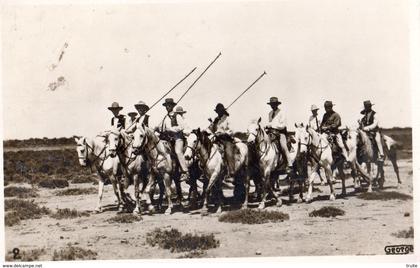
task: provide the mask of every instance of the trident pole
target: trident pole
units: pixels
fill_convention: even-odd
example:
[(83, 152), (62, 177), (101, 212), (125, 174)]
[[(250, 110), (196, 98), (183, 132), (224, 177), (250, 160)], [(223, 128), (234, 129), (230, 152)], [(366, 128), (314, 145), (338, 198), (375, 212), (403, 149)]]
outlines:
[(242, 96), (255, 84), (265, 75), (268, 74), (264, 71), (253, 83), (249, 86), (228, 106), (227, 106), (226, 110), (230, 108), (238, 99)]

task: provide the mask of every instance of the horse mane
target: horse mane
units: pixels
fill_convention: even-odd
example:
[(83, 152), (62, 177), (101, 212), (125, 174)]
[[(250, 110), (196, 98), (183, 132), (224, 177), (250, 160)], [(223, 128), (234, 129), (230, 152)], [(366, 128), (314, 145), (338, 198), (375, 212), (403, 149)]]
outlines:
[(373, 156), (373, 148), (372, 143), (368, 135), (365, 131), (359, 130), (358, 132), (361, 143), (360, 144), (363, 151), (364, 152), (369, 155), (372, 156)]

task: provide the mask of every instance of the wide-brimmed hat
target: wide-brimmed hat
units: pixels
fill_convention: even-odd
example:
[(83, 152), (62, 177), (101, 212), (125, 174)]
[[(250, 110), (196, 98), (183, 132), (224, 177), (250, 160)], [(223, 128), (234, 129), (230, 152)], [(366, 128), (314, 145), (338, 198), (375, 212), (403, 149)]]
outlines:
[(367, 100), (363, 102), (364, 108), (360, 113), (363, 114), (365, 114), (366, 110), (366, 108), (370, 108), (375, 104), (371, 103), (371, 101), (369, 100)]
[(311, 105), (311, 111), (318, 110), (320, 109), (315, 105), (313, 105), (315, 104)]
[(278, 105), (282, 103), (278, 100), (278, 98), (276, 97), (272, 97), (268, 100), (270, 101), (266, 103), (270, 105), (272, 104), (276, 104)]
[(324, 103), (324, 107), (333, 107), (335, 104), (332, 103), (332, 101), (325, 101)]
[(223, 112), (227, 115), (229, 116), (229, 114), (226, 110), (223, 104), (222, 103), (218, 103), (215, 108), (214, 111), (218, 113), (219, 112)]
[(186, 113), (186, 110), (185, 112), (181, 106), (177, 106), (175, 110), (176, 113), (182, 114)]
[(111, 106), (107, 108), (110, 110), (118, 110), (118, 111), (123, 109), (123, 107), (119, 106), (118, 102), (113, 102)]
[(167, 98), (166, 100), (165, 98), (165, 102), (161, 105), (166, 106), (171, 105), (175, 106), (176, 104), (172, 98)]
[(375, 104), (372, 104), (370, 100), (367, 100), (363, 102), (364, 107), (370, 107), (374, 105)]
[(139, 114), (136, 112), (129, 112), (127, 115), (131, 117), (137, 116)]
[(144, 102), (143, 101), (139, 101), (138, 103), (134, 105), (136, 109), (140, 109), (142, 108), (146, 110), (149, 110), (149, 106)]

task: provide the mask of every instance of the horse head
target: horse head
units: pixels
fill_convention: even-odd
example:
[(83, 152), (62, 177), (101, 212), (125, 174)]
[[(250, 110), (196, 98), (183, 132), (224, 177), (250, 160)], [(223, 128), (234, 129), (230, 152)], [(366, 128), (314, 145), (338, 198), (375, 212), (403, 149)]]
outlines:
[(190, 131), (192, 132), (187, 136), (186, 141), (186, 149), (184, 155), (185, 159), (188, 161), (190, 161), (193, 157), (193, 156), (199, 145), (200, 138), (202, 134), (200, 128)]
[(144, 149), (145, 145), (147, 142), (147, 135), (146, 130), (144, 126), (140, 127), (137, 127), (134, 133), (133, 134), (134, 138), (132, 144), (134, 154), (139, 155)]
[(108, 141), (108, 148), (110, 155), (111, 158), (115, 157), (120, 146), (121, 135), (119, 131), (115, 130), (113, 130), (109, 132), (109, 133), (107, 141)]
[(76, 137), (75, 135), (74, 140), (75, 140), (77, 145), (76, 149), (78, 154), (79, 164), (82, 166), (87, 166), (88, 160), (88, 145), (86, 141), (86, 137)]
[[(298, 144), (299, 147), (301, 152), (306, 152), (310, 143), (310, 135), (303, 123), (297, 124), (295, 122), (295, 129), (296, 127), (295, 135), (295, 139)], [(304, 147), (302, 146), (303, 144), (304, 146)]]
[(258, 141), (257, 140), (259, 134), (262, 130), (260, 123), (261, 123), (261, 116), (257, 121), (251, 122), (247, 129), (248, 136), (247, 141), (248, 144), (254, 144)]

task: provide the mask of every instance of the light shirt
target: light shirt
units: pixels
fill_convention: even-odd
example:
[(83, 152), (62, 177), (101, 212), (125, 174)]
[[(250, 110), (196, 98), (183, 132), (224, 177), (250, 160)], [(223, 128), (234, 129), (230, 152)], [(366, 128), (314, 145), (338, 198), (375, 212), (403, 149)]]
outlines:
[(309, 118), (309, 122), (308, 123), (309, 127), (315, 130), (315, 131), (319, 131), (320, 123), (318, 116), (314, 116), (312, 114)]
[(283, 130), (285, 129), (287, 125), (286, 116), (284, 112), (284, 111), (279, 108), (275, 111), (270, 111), (268, 118), (268, 122), (267, 126), (278, 130)]
[[(181, 115), (174, 112), (170, 112), (169, 114), (165, 115), (161, 127), (161, 131), (163, 132), (168, 131), (177, 132), (184, 131), (185, 127), (186, 129), (186, 124), (184, 119)], [(175, 125), (174, 126), (171, 118), (174, 118), (174, 116), (177, 124)]]
[(137, 115), (133, 122), (129, 122), (131, 123), (127, 126), (130, 126), (126, 129), (126, 133), (134, 133), (137, 128), (142, 126), (143, 123), (145, 119), (146, 115), (146, 114), (143, 115)]
[(230, 129), (230, 125), (229, 120), (227, 115), (223, 115), (221, 118), (216, 117), (213, 122), (209, 127), (210, 132), (214, 133), (215, 134), (225, 134), (232, 135), (232, 130)]

